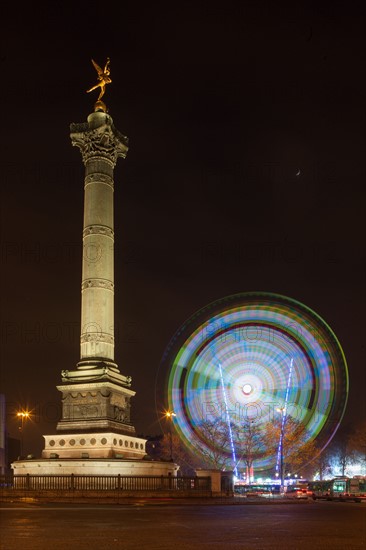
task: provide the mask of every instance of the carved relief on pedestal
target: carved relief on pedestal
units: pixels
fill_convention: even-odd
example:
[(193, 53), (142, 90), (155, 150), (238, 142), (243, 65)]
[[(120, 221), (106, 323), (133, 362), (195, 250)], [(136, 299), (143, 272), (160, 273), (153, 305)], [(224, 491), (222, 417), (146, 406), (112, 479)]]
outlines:
[(117, 406), (114, 406), (114, 417), (113, 419), (118, 422), (125, 422), (129, 420), (127, 417), (127, 414), (125, 409)]
[(110, 391), (107, 395), (103, 396), (101, 391), (87, 391), (83, 392), (77, 391), (79, 392), (68, 392), (63, 394), (63, 420), (85, 420), (106, 417)]
[(129, 396), (124, 395), (120, 393), (115, 393), (111, 395), (110, 406), (109, 410), (114, 420), (118, 422), (129, 423), (130, 419), (130, 407)]
[(99, 418), (102, 416), (100, 408), (96, 405), (91, 405), (85, 404), (87, 405), (74, 405), (72, 418), (75, 419), (79, 419), (86, 420), (92, 418)]
[(71, 391), (63, 392), (62, 399), (62, 421), (80, 421), (100, 419), (108, 419), (115, 422), (126, 423), (130, 423), (130, 396), (119, 392), (110, 391), (108, 388), (100, 388), (100, 390), (84, 391)]

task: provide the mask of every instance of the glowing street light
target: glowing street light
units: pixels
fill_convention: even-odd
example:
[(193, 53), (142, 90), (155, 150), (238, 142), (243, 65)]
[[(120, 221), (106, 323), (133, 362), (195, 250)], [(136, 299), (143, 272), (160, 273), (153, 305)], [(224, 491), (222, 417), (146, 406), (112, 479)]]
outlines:
[(30, 413), (27, 411), (18, 411), (16, 415), (20, 420), (21, 424), (20, 422), (19, 430), (21, 435), (20, 440), (20, 451), (21, 457), (23, 454), (23, 432), (24, 422), (30, 418)]
[(177, 415), (172, 411), (166, 411), (165, 413), (165, 417), (168, 421), (169, 419), (169, 434), (170, 454), (170, 460), (173, 461), (173, 454), (172, 441), (172, 437), (171, 422), (173, 422), (173, 418)]

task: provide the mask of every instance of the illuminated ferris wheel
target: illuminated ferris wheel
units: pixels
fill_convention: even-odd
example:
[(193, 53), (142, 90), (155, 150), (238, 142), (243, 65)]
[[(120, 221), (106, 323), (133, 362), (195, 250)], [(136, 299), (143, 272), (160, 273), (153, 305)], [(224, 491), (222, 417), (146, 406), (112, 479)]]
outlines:
[[(303, 304), (282, 295), (259, 292), (251, 292), (229, 296), (210, 304), (193, 315), (178, 331), (172, 339), (165, 353), (160, 370), (166, 374), (167, 406), (175, 412), (174, 427), (184, 445), (192, 450), (198, 447), (216, 445), (204, 434), (204, 423), (218, 421), (227, 425), (228, 438), (226, 446), (220, 450), (227, 460), (227, 464), (237, 473), (242, 453), (234, 436), (235, 427), (248, 421), (255, 422), (258, 429), (264, 430), (274, 418), (277, 411), (282, 411), (282, 421), (292, 419), (303, 426), (306, 441), (316, 441), (319, 451), (328, 444), (338, 427), (345, 410), (348, 393), (348, 373), (344, 353), (334, 333), (322, 318)], [(278, 463), (278, 450), (256, 459), (255, 470), (268, 470)]]

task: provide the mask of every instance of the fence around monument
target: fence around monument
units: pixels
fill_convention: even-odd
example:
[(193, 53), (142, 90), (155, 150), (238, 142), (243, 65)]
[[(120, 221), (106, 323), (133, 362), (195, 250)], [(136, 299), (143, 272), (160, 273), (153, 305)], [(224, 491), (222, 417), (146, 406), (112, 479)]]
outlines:
[(35, 475), (25, 474), (27, 475), (5, 476), (0, 476), (0, 488), (7, 491), (56, 491), (60, 492), (97, 491), (110, 491), (129, 494), (134, 493), (146, 492), (153, 493), (170, 492), (190, 494), (206, 494), (210, 492), (211, 488), (211, 477), (191, 477), (157, 476), (90, 475)]

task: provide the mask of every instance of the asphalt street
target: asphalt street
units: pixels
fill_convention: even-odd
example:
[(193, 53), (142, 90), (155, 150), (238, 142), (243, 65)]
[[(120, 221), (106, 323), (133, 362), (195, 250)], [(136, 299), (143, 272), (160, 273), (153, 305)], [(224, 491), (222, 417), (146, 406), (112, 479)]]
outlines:
[(202, 548), (217, 550), (222, 549), (293, 550), (312, 549), (357, 550), (366, 548), (366, 503), (313, 502), (309, 501), (282, 504), (208, 505), (183, 505), (160, 502), (153, 504), (143, 500), (130, 505), (107, 505), (12, 503), (3, 503), (1, 509), (1, 550), (8, 550), (65, 550), (143, 549), (156, 550), (184, 550)]

